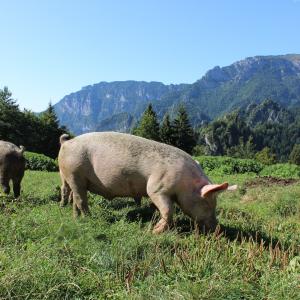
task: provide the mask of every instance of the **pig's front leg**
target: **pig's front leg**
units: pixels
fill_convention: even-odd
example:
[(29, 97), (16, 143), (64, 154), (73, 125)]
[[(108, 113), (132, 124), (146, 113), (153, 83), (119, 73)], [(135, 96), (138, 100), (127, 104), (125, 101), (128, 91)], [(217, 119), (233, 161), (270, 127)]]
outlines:
[(158, 234), (163, 232), (169, 228), (172, 222), (172, 218), (174, 209), (174, 205), (169, 196), (164, 195), (160, 194), (151, 194), (153, 195), (149, 195), (152, 201), (156, 206), (160, 212), (161, 218), (158, 223), (154, 226), (153, 231), (153, 233)]
[(21, 186), (21, 182), (22, 178), (17, 177), (13, 179), (13, 185), (14, 197), (17, 198), (20, 196)]
[(10, 193), (10, 189), (9, 180), (8, 178), (3, 176), (3, 178), (1, 175), (0, 180), (0, 185), (2, 188), (4, 192), (4, 193), (8, 195)]

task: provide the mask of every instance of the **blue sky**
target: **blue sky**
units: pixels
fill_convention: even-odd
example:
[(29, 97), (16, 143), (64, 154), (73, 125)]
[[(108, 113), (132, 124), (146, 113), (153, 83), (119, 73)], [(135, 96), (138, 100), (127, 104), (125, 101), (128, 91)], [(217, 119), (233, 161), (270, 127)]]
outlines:
[(40, 111), (46, 108), (49, 101), (56, 103), (65, 95), (78, 90), (83, 86), (103, 81), (130, 80), (161, 81), (165, 83), (191, 83), (202, 77), (206, 71), (217, 65), (224, 66), (249, 56), (275, 54), (300, 53), (300, 0), (148, 0), (81, 0), (18, 1), (14, 0), (0, 1), (0, 89), (7, 85), (21, 106), (34, 111)]

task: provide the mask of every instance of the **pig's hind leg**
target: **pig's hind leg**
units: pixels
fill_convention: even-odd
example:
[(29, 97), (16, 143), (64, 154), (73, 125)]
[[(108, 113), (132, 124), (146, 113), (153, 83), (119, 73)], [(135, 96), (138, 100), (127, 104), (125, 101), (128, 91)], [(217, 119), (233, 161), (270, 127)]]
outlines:
[(68, 199), (68, 203), (71, 204), (73, 203), (73, 193), (71, 189)]
[(71, 189), (69, 185), (62, 176), (61, 196), (60, 206), (62, 207), (65, 206), (68, 202), (71, 203), (69, 200), (72, 194), (72, 193)]
[(73, 212), (75, 218), (81, 214), (85, 216), (90, 214), (89, 210), (88, 205), (87, 193), (86, 180), (76, 176), (75, 178), (75, 176), (70, 180), (69, 184), (71, 189), (71, 193), (73, 197)]

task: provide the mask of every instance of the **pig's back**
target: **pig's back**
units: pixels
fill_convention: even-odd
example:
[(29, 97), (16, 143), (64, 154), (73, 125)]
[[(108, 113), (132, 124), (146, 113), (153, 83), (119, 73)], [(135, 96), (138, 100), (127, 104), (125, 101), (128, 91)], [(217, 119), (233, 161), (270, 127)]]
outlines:
[(69, 159), (69, 165), (76, 167), (80, 165), (84, 166), (90, 163), (97, 174), (102, 177), (101, 174), (115, 170), (125, 173), (137, 171), (146, 176), (150, 174), (155, 168), (162, 168), (165, 166), (170, 166), (184, 164), (195, 164), (192, 158), (186, 153), (178, 148), (143, 138), (128, 134), (113, 132), (95, 132), (81, 135), (64, 143), (61, 148), (59, 160), (63, 156), (64, 163)]
[(180, 149), (164, 144), (127, 134), (112, 132), (102, 132), (100, 133), (90, 133), (79, 136), (69, 141), (63, 142), (59, 155), (59, 165), (64, 174), (70, 173), (82, 176), (88, 180), (88, 188), (90, 191), (104, 195), (109, 198), (116, 196), (142, 196), (146, 195), (146, 186), (150, 176), (154, 176), (159, 179), (166, 175), (172, 182), (180, 181), (182, 177), (201, 177), (202, 170), (189, 155)]

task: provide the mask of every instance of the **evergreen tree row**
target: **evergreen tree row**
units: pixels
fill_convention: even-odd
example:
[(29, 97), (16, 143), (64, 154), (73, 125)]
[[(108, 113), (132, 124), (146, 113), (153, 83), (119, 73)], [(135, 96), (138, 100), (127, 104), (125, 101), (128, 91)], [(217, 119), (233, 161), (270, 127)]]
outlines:
[(153, 109), (150, 103), (139, 121), (138, 126), (133, 129), (132, 133), (139, 136), (172, 145), (181, 149), (191, 154), (193, 149), (196, 144), (195, 134), (190, 124), (189, 120), (188, 115), (183, 105), (179, 107), (177, 115), (173, 121), (170, 120), (169, 114), (166, 114), (163, 119), (161, 126), (159, 125), (155, 111)]
[(177, 115), (173, 121), (168, 114), (165, 115), (161, 124), (159, 124), (156, 114), (150, 104), (145, 111), (140, 120), (137, 127), (133, 129), (133, 134), (175, 146), (193, 155), (222, 155), (241, 158), (254, 158), (265, 164), (272, 164), (278, 162), (290, 162), (300, 165), (300, 114), (297, 113), (293, 122), (290, 117), (277, 123), (266, 121), (250, 127), (246, 121), (245, 115), (237, 111), (228, 114), (224, 116), (198, 128), (197, 137), (190, 124), (188, 116), (184, 107), (180, 105)]
[[(289, 161), (300, 165), (300, 110), (294, 112), (293, 116), (285, 117), (289, 112), (281, 113), (283, 119), (277, 123), (266, 121), (251, 125), (244, 114), (235, 111), (198, 128), (197, 137), (189, 122), (189, 118), (184, 106), (179, 107), (176, 117), (172, 120), (167, 113), (160, 125), (151, 104), (145, 110), (138, 124), (133, 130), (133, 134), (175, 146), (191, 154), (198, 155), (224, 155), (242, 158), (255, 158), (265, 164), (271, 164), (278, 161), (283, 162)], [(0, 139), (12, 142), (17, 145), (23, 145), (29, 151), (41, 153), (56, 159), (59, 149), (59, 139), (60, 135), (67, 132), (66, 128), (60, 126), (53, 107), (50, 103), (46, 111), (39, 115), (26, 110), (21, 111), (9, 90), (5, 87), (0, 93)], [(263, 114), (255, 109), (256, 116)], [(252, 117), (252, 123), (256, 118)]]
[(198, 144), (195, 149), (198, 155), (222, 155), (241, 158), (255, 158), (265, 164), (271, 164), (277, 162), (285, 162), (289, 161), (293, 163), (300, 164), (300, 117), (293, 122), (282, 121), (281, 123), (277, 123), (268, 121), (251, 127), (245, 122), (244, 116), (240, 115), (237, 110), (200, 128), (198, 132), (199, 135)]
[(21, 111), (15, 100), (12, 97), (12, 93), (5, 86), (2, 91), (0, 88), (0, 140), (3, 140), (11, 142), (17, 145), (21, 145), (25, 146), (26, 150), (39, 153), (42, 153), (52, 158), (56, 158), (59, 150), (59, 139), (60, 135), (67, 132), (66, 127), (59, 127), (59, 123), (53, 107), (50, 103), (48, 109), (39, 116), (27, 110)]

